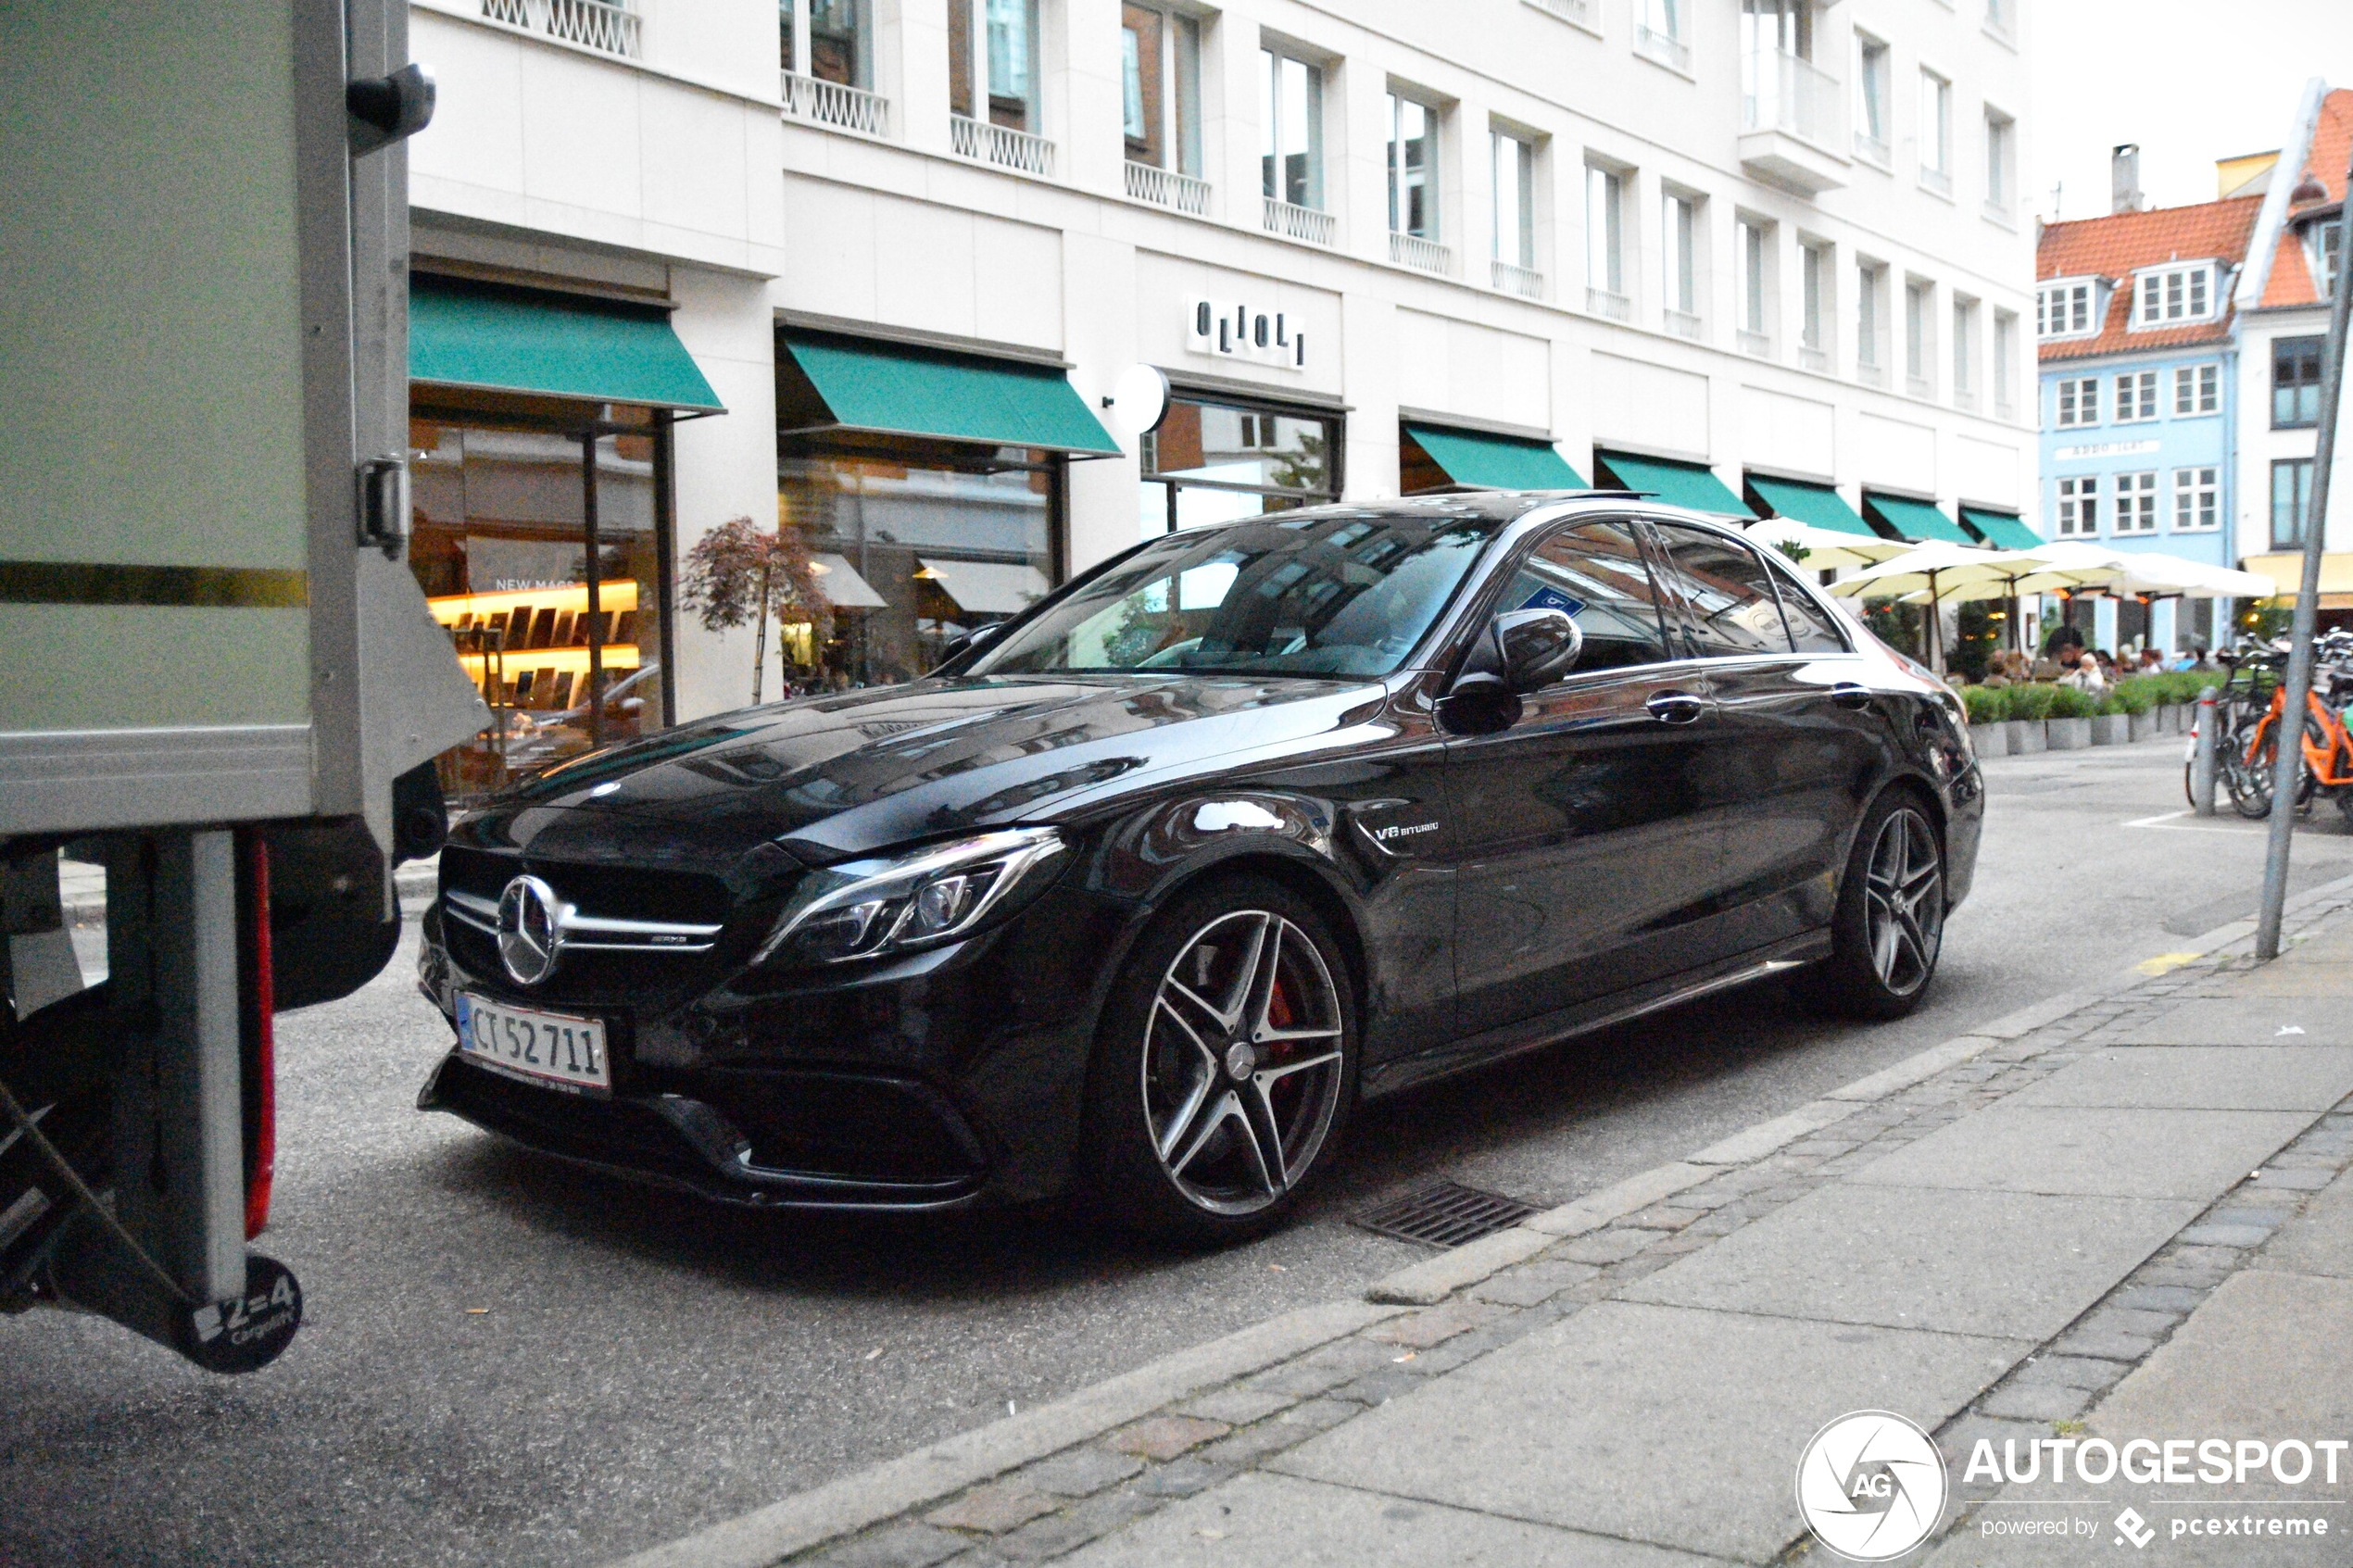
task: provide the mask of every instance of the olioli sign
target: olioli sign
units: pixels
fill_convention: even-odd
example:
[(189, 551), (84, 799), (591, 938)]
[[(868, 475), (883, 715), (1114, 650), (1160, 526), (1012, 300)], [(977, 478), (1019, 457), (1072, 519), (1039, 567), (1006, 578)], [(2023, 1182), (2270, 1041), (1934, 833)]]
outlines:
[(1259, 308), (1248, 303), (1196, 297), (1187, 303), (1188, 348), (1194, 353), (1241, 359), (1290, 370), (1303, 370), (1305, 363), (1305, 334), (1289, 322), (1285, 313)]

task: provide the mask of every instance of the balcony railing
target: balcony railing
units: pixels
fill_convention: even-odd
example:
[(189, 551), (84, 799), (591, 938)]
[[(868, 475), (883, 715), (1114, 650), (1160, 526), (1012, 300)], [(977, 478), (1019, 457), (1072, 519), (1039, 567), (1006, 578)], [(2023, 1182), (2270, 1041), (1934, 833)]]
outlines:
[(1125, 164), (1125, 190), (1129, 198), (1151, 203), (1195, 216), (1209, 216), (1214, 188), (1205, 180), (1149, 165), (1129, 161)]
[(1736, 331), (1736, 343), (1741, 353), (1755, 358), (1768, 360), (1773, 357), (1773, 342), (1769, 334), (1743, 328)]
[(1934, 383), (1928, 378), (1907, 373), (1906, 380), (1906, 390), (1912, 396), (1923, 399), (1932, 399), (1934, 395)]
[(1977, 408), (1979, 400), (1976, 393), (1972, 388), (1957, 387), (1953, 392), (1953, 403), (1957, 408), (1967, 411), (1973, 411)]
[(480, 15), (485, 19), (523, 28), (601, 52), (633, 59), (641, 54), (641, 20), (630, 0), (480, 0)]
[(1919, 171), (1919, 182), (1922, 188), (1946, 197), (1951, 195), (1953, 187), (1951, 175), (1948, 171), (1923, 165)]
[(1389, 236), (1389, 255), (1392, 263), (1435, 273), (1451, 275), (1453, 270), (1451, 247), (1421, 236), (1391, 231)]
[(1528, 0), (1529, 4), (1566, 20), (1589, 29), (1596, 28), (1598, 24), (1594, 12), (1594, 0)]
[(1491, 263), (1491, 280), (1493, 288), (1530, 299), (1542, 299), (1545, 295), (1545, 278), (1541, 270), (1495, 258)]
[(1743, 58), (1743, 132), (1777, 131), (1792, 134), (1825, 151), (1835, 150), (1843, 104), (1840, 81), (1808, 60), (1781, 49), (1756, 49)]
[(1697, 314), (1672, 308), (1667, 308), (1662, 311), (1665, 329), (1671, 333), (1695, 340), (1702, 336), (1704, 329), (1703, 319)]
[(1609, 290), (1589, 286), (1586, 292), (1587, 310), (1591, 314), (1619, 321), (1630, 321), (1632, 313), (1630, 296)]
[(959, 156), (1042, 177), (1051, 177), (1055, 147), (1050, 139), (1007, 127), (950, 113), (951, 148)]
[(1336, 239), (1336, 220), (1332, 214), (1270, 197), (1264, 197), (1263, 227), (1269, 232), (1323, 246), (1330, 246)]
[(1802, 368), (1808, 370), (1828, 373), (1831, 368), (1831, 355), (1821, 347), (1813, 345), (1800, 345), (1800, 363)]
[(781, 89), (785, 114), (792, 118), (875, 136), (888, 134), (888, 100), (882, 95), (855, 87), (790, 71), (781, 72)]
[(1882, 169), (1888, 168), (1892, 159), (1892, 149), (1886, 141), (1870, 133), (1868, 130), (1857, 130), (1854, 134), (1855, 157)]
[(1692, 50), (1688, 44), (1674, 35), (1655, 30), (1644, 24), (1637, 24), (1634, 30), (1636, 51), (1687, 75), (1692, 72)]
[(1859, 362), (1856, 368), (1856, 380), (1860, 384), (1883, 388), (1887, 385), (1887, 372), (1884, 367), (1879, 364), (1868, 362)]
[(2007, 226), (2015, 226), (2016, 220), (2007, 202), (1998, 200), (1989, 199), (1982, 204), (1982, 215), (1988, 220)]

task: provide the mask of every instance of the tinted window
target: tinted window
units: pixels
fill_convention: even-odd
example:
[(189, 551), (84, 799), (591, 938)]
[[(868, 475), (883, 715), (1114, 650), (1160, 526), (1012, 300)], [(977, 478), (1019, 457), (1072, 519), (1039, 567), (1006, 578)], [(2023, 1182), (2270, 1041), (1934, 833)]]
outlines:
[(1559, 608), (1568, 613), (1580, 628), (1585, 643), (1574, 671), (1583, 672), (1661, 661), (1668, 658), (1661, 613), (1651, 574), (1631, 530), (1622, 523), (1583, 523), (1551, 534), (1536, 546), (1507, 585), (1498, 611), (1524, 608)]
[(1671, 583), (1687, 607), (1695, 653), (1705, 657), (1732, 657), (1790, 652), (1793, 646), (1782, 618), (1769, 571), (1761, 557), (1745, 545), (1710, 533), (1669, 524), (1657, 524), (1657, 532), (1668, 561)]
[(1446, 605), (1491, 536), (1492, 525), (1473, 517), (1309, 513), (1171, 533), (1145, 547), (1020, 625), (972, 666), (972, 674), (1178, 670), (1267, 675), (1378, 676), (1397, 669)]
[(1793, 574), (1768, 553), (1765, 557), (1773, 570), (1782, 614), (1798, 653), (1836, 653), (1849, 651), (1849, 646), (1830, 613), (1820, 608), (1796, 584)]

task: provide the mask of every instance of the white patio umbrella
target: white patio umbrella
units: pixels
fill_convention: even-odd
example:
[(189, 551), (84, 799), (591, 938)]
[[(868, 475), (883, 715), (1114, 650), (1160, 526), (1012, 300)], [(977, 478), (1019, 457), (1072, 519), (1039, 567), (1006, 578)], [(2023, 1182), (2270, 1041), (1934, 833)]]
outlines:
[[(1941, 603), (1995, 598), (2007, 599), (2064, 590), (2113, 585), (2127, 574), (2126, 558), (2120, 553), (2084, 541), (2057, 541), (2029, 550), (2002, 552), (1990, 558), (1998, 564), (1993, 572), (1955, 574), (1938, 595)], [(2013, 646), (2022, 651), (2026, 645), (2022, 621), (2014, 625)], [(1925, 602), (1927, 591), (1923, 588), (1903, 596), (1905, 602)]]
[(1805, 550), (1803, 568), (1815, 571), (1840, 570), (1879, 562), (1907, 553), (1916, 547), (1912, 544), (1809, 524), (1793, 518), (1780, 517), (1762, 520), (1748, 526), (1744, 532), (1754, 541), (1787, 551), (1792, 546)]
[(2026, 559), (2041, 564), (2035, 553), (1989, 550), (1932, 539), (1898, 556), (1860, 571), (1829, 586), (1834, 596), (1866, 599), (1887, 598), (1926, 603), (1931, 607), (1930, 626), (1931, 663), (1941, 662), (1941, 629), (1933, 608), (1970, 585), (2003, 583), (2020, 574)]

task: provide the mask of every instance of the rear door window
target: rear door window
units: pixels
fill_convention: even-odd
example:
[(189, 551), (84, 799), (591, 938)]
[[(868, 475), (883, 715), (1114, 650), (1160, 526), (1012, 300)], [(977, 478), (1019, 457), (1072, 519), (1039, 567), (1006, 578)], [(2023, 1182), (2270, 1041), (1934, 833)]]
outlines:
[(1695, 656), (1714, 658), (1787, 654), (1794, 649), (1769, 570), (1760, 556), (1745, 544), (1695, 528), (1663, 522), (1651, 524), (1660, 543), (1669, 585), (1687, 609), (1685, 627)]
[(1794, 575), (1768, 551), (1765, 553), (1778, 589), (1782, 613), (1797, 652), (1804, 654), (1824, 654), (1850, 652), (1849, 646), (1832, 616), (1821, 608), (1794, 582)]
[(1572, 672), (1579, 673), (1660, 662), (1675, 657), (1667, 638), (1660, 595), (1632, 527), (1625, 522), (1597, 521), (1575, 524), (1552, 533), (1538, 543), (1507, 584), (1497, 609), (1557, 608), (1568, 614), (1579, 627), (1585, 645)]

